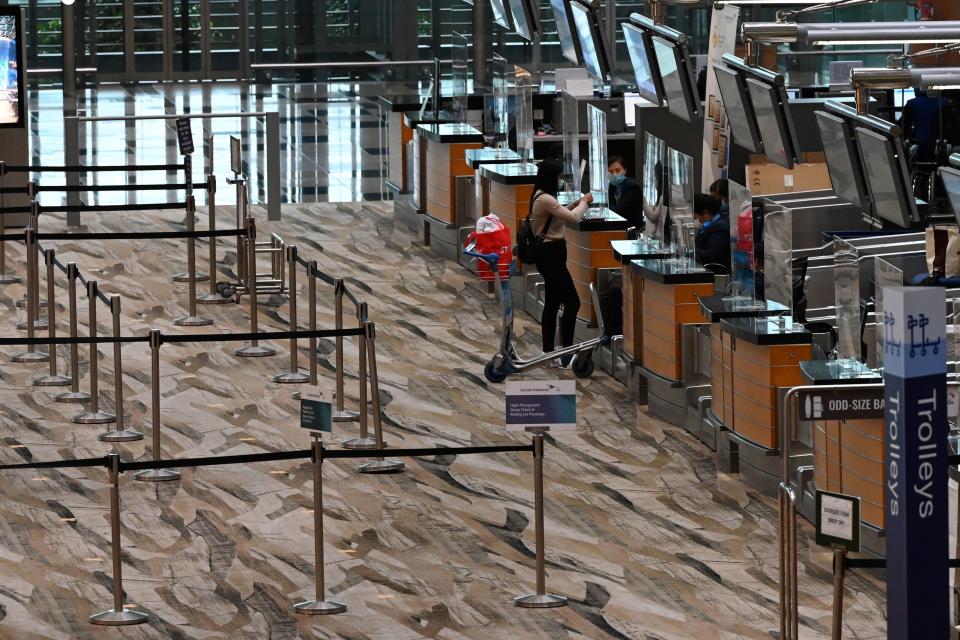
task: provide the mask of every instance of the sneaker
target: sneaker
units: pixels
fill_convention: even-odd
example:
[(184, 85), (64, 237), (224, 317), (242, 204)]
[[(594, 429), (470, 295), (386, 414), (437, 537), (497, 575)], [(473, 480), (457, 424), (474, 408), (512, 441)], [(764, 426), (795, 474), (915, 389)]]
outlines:
[(574, 358), (574, 354), (570, 354), (556, 359), (559, 363), (559, 367), (563, 369), (571, 369)]

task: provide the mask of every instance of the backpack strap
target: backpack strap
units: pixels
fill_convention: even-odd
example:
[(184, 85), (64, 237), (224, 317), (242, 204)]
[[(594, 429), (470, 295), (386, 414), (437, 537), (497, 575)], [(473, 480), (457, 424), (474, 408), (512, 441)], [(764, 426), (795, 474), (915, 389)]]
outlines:
[[(545, 236), (552, 222), (553, 214), (549, 215), (545, 224), (541, 232), (535, 236), (539, 239)], [(538, 191), (531, 202), (530, 211), (528, 214), (528, 218), (531, 218), (533, 206), (536, 201), (539, 197), (543, 195), (548, 195), (542, 191)], [(532, 226), (532, 219), (531, 221), (531, 228)]]

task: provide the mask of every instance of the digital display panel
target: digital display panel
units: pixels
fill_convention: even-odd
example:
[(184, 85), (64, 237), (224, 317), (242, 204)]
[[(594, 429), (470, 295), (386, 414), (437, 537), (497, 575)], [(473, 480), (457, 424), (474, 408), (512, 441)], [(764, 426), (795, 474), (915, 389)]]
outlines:
[(654, 35), (653, 40), (654, 50), (668, 110), (673, 114), (689, 122), (692, 120), (697, 111), (694, 101), (693, 88), (691, 84), (685, 58), (676, 43)]
[(776, 88), (753, 78), (747, 78), (746, 82), (751, 102), (756, 119), (764, 153), (770, 161), (789, 169), (793, 168), (796, 157), (796, 147), (789, 126), (783, 103)]
[(508, 30), (513, 28), (509, 11), (504, 1), (505, 0), (489, 0), (495, 23)]
[(658, 82), (654, 76), (654, 70), (650, 61), (646, 38), (642, 30), (628, 23), (624, 23), (623, 29), (626, 45), (633, 67), (639, 94), (647, 100), (656, 104), (660, 104), (660, 95), (658, 89)]
[(755, 116), (745, 90), (744, 80), (739, 74), (723, 66), (718, 65), (714, 68), (722, 101), (731, 130), (734, 141), (740, 146), (753, 153), (760, 153), (761, 149)]
[(917, 217), (916, 203), (913, 196), (909, 176), (902, 152), (889, 137), (862, 127), (856, 127), (856, 136), (875, 215), (903, 228), (909, 228), (913, 219)]
[(584, 65), (590, 75), (602, 79), (605, 75), (605, 70), (601, 60), (601, 46), (597, 41), (591, 25), (591, 9), (574, 1), (571, 5), (575, 29), (580, 45)]
[(856, 147), (852, 140), (852, 131), (850, 125), (843, 119), (822, 111), (816, 111), (816, 116), (833, 189), (837, 196), (846, 201), (859, 206), (866, 211), (870, 212), (870, 203), (862, 177), (862, 171)]
[(571, 27), (567, 0), (550, 0), (551, 7), (553, 11), (559, 39), (563, 56), (570, 61), (576, 64), (580, 64), (578, 49), (574, 40), (573, 31)]
[(0, 6), (0, 68), (0, 118), (0, 127), (19, 127), (24, 125), (25, 111), (24, 104), (25, 100), (22, 58), (21, 19), (20, 7)]
[(539, 32), (538, 15), (538, 8), (533, 4), (537, 0), (509, 0), (509, 6), (513, 19), (514, 27), (517, 34), (528, 41), (532, 41), (535, 33)]

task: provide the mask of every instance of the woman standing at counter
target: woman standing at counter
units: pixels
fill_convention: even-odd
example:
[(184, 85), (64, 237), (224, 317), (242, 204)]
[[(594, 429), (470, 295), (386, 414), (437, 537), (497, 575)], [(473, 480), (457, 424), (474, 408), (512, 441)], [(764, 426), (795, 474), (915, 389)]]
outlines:
[[(564, 233), (566, 224), (580, 222), (593, 198), (588, 193), (568, 209), (557, 201), (559, 178), (563, 170), (562, 162), (548, 158), (539, 164), (531, 204), (531, 224), (541, 240), (538, 250), (536, 264), (538, 271), (544, 277), (545, 301), (541, 320), (543, 352), (548, 353), (555, 350), (557, 316), (561, 305), (564, 309), (561, 318), (561, 347), (572, 346), (580, 302), (573, 280), (567, 268), (567, 248)], [(573, 357), (569, 356), (560, 361), (561, 366), (568, 366)]]

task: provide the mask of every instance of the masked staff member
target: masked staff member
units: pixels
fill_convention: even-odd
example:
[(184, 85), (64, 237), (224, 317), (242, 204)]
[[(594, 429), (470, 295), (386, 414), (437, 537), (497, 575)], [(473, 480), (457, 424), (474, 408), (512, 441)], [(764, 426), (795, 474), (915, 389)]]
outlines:
[(642, 194), (639, 184), (627, 175), (626, 163), (621, 155), (611, 155), (608, 162), (608, 171), (610, 175), (609, 194), (609, 208), (628, 221), (630, 225), (642, 230), (644, 220), (643, 215)]
[(698, 228), (695, 243), (696, 258), (701, 265), (715, 273), (724, 274), (730, 273), (731, 259), (729, 216), (721, 215), (721, 201), (709, 195), (700, 193), (694, 196), (694, 214)]

